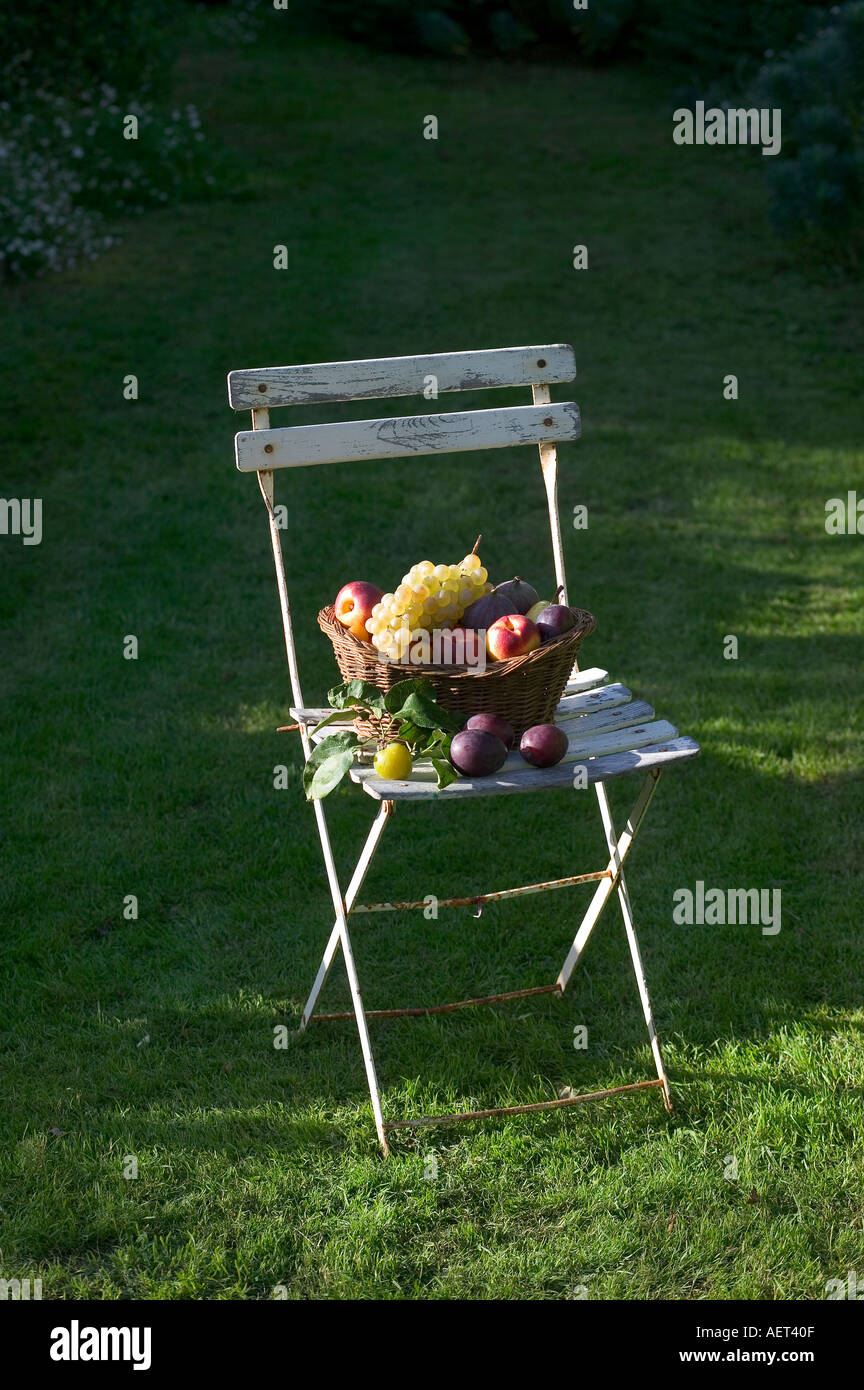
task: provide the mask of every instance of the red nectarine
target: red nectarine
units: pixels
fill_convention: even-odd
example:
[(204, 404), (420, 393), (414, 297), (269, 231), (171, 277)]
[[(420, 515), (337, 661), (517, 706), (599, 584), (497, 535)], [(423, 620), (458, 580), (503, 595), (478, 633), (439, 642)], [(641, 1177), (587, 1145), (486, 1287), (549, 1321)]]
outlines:
[(520, 614), (502, 616), (487, 629), (487, 651), (492, 660), (506, 660), (529, 653), (540, 645), (540, 635), (534, 622)]
[(359, 640), (367, 642), (371, 641), (371, 635), (366, 626), (367, 620), (371, 617), (372, 609), (383, 598), (383, 591), (373, 584), (362, 581), (354, 581), (341, 588), (333, 604), (335, 617)]

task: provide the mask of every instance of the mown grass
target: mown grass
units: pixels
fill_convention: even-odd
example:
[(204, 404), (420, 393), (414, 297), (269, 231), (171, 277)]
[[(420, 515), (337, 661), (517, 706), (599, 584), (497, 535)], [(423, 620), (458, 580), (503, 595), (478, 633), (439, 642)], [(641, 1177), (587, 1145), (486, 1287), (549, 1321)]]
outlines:
[[(224, 52), (209, 45), (204, 20), (178, 71), (177, 90), (244, 159), (249, 185), (243, 200), (174, 208), (130, 224), (123, 246), (84, 271), (15, 289), (3, 316), (5, 495), (44, 498), (42, 546), (2, 537), (4, 1048), (6, 1058), (0, 1274), (43, 1276), (44, 1297), (267, 1298), (282, 1284), (293, 1298), (574, 1298), (820, 1298), (827, 1280), (863, 1266), (861, 892), (861, 538), (825, 536), (824, 501), (860, 484), (860, 289), (787, 259), (767, 228), (755, 154), (673, 146), (664, 89), (635, 71), (422, 60), (375, 54), (309, 35)], [(585, 653), (703, 744), (699, 762), (664, 779), (634, 852), (629, 881), (677, 1107), (669, 1121), (654, 1094), (489, 1125), (405, 1134), (388, 1164), (379, 1158), (354, 1029), (338, 1023), (274, 1049), (274, 1027), (295, 1024), (332, 919), (312, 819), (299, 791), (299, 747), (274, 727), (286, 721), (288, 687), (263, 509), (253, 481), (234, 472), (224, 375), (232, 367), (554, 341), (574, 343), (585, 438), (562, 450), (561, 509), (588, 504), (589, 530), (565, 534), (572, 597), (600, 618)], [(306, 698), (321, 699), (336, 672), (313, 615), (347, 578), (396, 579), (411, 559), (460, 557), (482, 530), (484, 560), (497, 578), (519, 571), (548, 592), (552, 580), (539, 469), (528, 451), (298, 472), (278, 484), (292, 514), (285, 538)], [(374, 1028), (388, 1114), (512, 1102), (643, 1079), (652, 1066), (616, 908), (603, 918), (568, 996)], [(430, 1002), (546, 982), (556, 973), (590, 890), (578, 889), (487, 909), (359, 920), (354, 937), (367, 1008)], [(365, 889), (367, 899), (476, 891), (601, 866), (606, 853), (592, 804), (575, 793), (398, 813)], [(700, 880), (721, 887), (782, 888), (782, 929), (674, 926), (671, 894)], [(361, 845), (373, 804), (345, 788), (327, 810), (345, 875)], [(589, 245), (590, 271), (570, 268), (575, 242)], [(332, 1008), (348, 997), (340, 971), (325, 996)], [(439, 114), (439, 142), (421, 139), (426, 113)], [(274, 244), (289, 246), (290, 270), (272, 270)], [(291, 765), (290, 789), (274, 791), (273, 767)], [(125, 374), (139, 376), (140, 400), (122, 400)], [(723, 376), (735, 372), (741, 399), (723, 400)], [(589, 1050), (573, 1051), (574, 1025), (589, 1026)], [(123, 920), (124, 895), (138, 895), (138, 921)], [(613, 788), (619, 818), (637, 789)], [(723, 660), (725, 635), (738, 636), (739, 660)], [(122, 659), (128, 633), (139, 637), (138, 661)], [(137, 1157), (139, 1178), (123, 1179), (124, 1156)]]

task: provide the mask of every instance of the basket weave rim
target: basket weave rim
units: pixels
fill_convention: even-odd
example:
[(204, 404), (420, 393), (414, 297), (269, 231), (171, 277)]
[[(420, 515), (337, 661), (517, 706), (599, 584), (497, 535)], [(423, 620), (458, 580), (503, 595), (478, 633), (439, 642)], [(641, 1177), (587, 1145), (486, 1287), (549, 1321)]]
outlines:
[(332, 605), (328, 605), (318, 613), (318, 625), (329, 637), (353, 646), (365, 661), (410, 674), (419, 672), (454, 673), (464, 677), (479, 679), (505, 675), (544, 658), (550, 653), (577, 641), (581, 642), (595, 631), (597, 624), (595, 616), (587, 610), (575, 607), (571, 609), (577, 621), (573, 628), (528, 653), (504, 660), (487, 662), (483, 669), (457, 665), (407, 663), (383, 661), (371, 643), (360, 641), (336, 618)]

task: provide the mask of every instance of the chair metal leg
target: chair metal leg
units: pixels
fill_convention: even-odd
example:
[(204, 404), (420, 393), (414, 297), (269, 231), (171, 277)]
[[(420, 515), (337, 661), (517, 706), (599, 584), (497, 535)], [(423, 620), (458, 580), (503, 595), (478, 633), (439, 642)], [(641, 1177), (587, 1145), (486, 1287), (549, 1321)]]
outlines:
[(658, 1076), (660, 1081), (665, 1109), (671, 1114), (673, 1109), (671, 1094), (648, 991), (626, 885), (622, 879), (619, 885), (619, 899), (630, 951), (646, 1024), (648, 1030)]
[[(323, 805), (316, 799), (313, 804), (336, 920), (330, 943), (319, 973), (322, 984), (331, 964), (337, 945), (341, 941), (377, 1131), (384, 1154), (389, 1152), (373, 1055), (348, 932), (346, 906), (338, 880)], [(295, 707), (303, 706), (287, 590), (287, 584), (279, 530), (274, 511), (273, 474), (269, 471), (259, 471), (258, 478), (263, 499), (267, 508), (290, 678)], [(357, 870), (361, 883), (373, 853), (387, 814), (383, 807), (378, 822), (374, 823)], [(253, 429), (269, 427), (269, 411), (265, 408), (252, 411)], [(312, 747), (307, 726), (301, 722), (299, 731), (305, 760), (309, 759)]]
[(313, 804), (336, 918), (337, 933), (341, 943), (355, 1017), (378, 1136), (385, 1157), (389, 1152), (378, 1083), (367, 1023), (358, 981), (348, 929), (346, 909), (339, 885), (323, 807), (320, 800), (315, 800)]
[[(655, 791), (658, 774), (651, 773), (645, 780), (628, 818), (624, 831), (616, 842), (612, 831), (611, 843), (607, 834), (610, 851), (610, 859), (607, 866), (607, 875), (600, 881), (582, 921), (559, 974), (557, 983), (563, 993), (582, 954), (592, 931), (620, 876), (623, 863), (628, 853)], [(605, 804), (608, 813), (608, 803), (603, 787), (603, 795)], [(597, 785), (599, 796), (603, 783)]]
[[(627, 886), (619, 864), (624, 855), (619, 858), (618, 896), (640, 998), (666, 1110), (672, 1113), (672, 1101), (662, 1053), (647, 987)], [(595, 785), (600, 814), (611, 856), (615, 858), (619, 852), (606, 789), (601, 781)], [(659, 779), (660, 773), (650, 774), (654, 788)], [(628, 822), (628, 830), (632, 821), (632, 814)]]
[(342, 948), (361, 1047), (378, 1137), (385, 1157), (389, 1155), (389, 1149), (370, 1037), (353, 956), (347, 925), (343, 925), (341, 932)]
[[(387, 819), (395, 804), (391, 801), (383, 801), (371, 827), (356, 867), (345, 894), (346, 913), (350, 915), (353, 905), (362, 886), (381, 837)], [(338, 917), (332, 926), (331, 934), (310, 993), (304, 1008), (299, 1031), (305, 1031), (322, 988), (328, 976), (340, 942), (340, 927)]]

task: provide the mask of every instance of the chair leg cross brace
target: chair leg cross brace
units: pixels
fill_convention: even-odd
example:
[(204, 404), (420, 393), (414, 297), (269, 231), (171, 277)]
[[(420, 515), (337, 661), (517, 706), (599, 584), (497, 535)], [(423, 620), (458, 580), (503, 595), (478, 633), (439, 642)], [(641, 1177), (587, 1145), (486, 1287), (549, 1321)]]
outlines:
[[(387, 1134), (389, 1130), (541, 1111), (653, 1087), (660, 1088), (667, 1111), (671, 1111), (671, 1097), (644, 974), (629, 897), (623, 875), (623, 865), (655, 791), (661, 771), (653, 770), (646, 778), (620, 836), (616, 837), (604, 783), (594, 785), (610, 858), (605, 869), (594, 874), (572, 876), (573, 882), (597, 880), (597, 887), (555, 983), (433, 1006), (395, 1009), (363, 1010), (347, 923), (395, 803), (384, 800), (374, 820), (343, 899), (337, 883), (321, 802), (316, 805), (336, 916), (322, 960), (302, 1014), (300, 1030), (305, 1030), (309, 1023), (355, 1019), (358, 1028), (376, 1124), (384, 1153), (388, 1153)], [(540, 994), (563, 995), (598, 919), (616, 888), (633, 966), (658, 1075), (657, 1079), (546, 1101), (491, 1109), (389, 1121), (384, 1119), (366, 1019), (425, 1016)], [(312, 1013), (341, 944), (352, 998), (352, 1011), (328, 1014)], [(422, 903), (396, 904), (380, 904), (379, 910), (394, 910)], [(572, 880), (550, 881), (549, 887), (563, 886)], [(531, 891), (543, 891), (546, 885), (531, 885)], [(506, 890), (504, 896), (518, 895), (518, 890)], [(480, 895), (495, 899), (496, 894)]]

